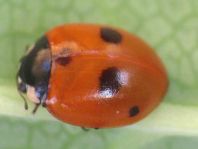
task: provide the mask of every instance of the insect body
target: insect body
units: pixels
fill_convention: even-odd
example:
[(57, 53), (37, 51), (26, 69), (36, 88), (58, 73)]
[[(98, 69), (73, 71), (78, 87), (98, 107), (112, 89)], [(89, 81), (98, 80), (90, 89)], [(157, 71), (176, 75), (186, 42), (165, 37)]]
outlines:
[(137, 37), (123, 30), (106, 26), (86, 24), (70, 24), (57, 27), (49, 31), (37, 41), (22, 59), (20, 68), (18, 74), (18, 87), (19, 91), (26, 94), (32, 101), (38, 105), (43, 104), (51, 114), (60, 120), (77, 126), (92, 128), (117, 127), (133, 123), (143, 118), (151, 112), (161, 101), (166, 92), (168, 84), (167, 76), (164, 68), (159, 58), (149, 46), (143, 41)]

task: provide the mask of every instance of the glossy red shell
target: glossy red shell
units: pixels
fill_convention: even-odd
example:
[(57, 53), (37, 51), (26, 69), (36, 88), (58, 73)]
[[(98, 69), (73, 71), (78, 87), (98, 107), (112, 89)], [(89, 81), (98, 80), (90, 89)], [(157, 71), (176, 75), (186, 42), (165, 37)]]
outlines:
[[(52, 57), (52, 63), (51, 74), (49, 83), (48, 98), (46, 102), (48, 111), (57, 118), (65, 122), (75, 125), (94, 128), (115, 127), (131, 124), (141, 119), (150, 113), (161, 101), (167, 90), (168, 82), (167, 76), (164, 68), (160, 60), (153, 50), (147, 44), (137, 37), (123, 30), (105, 26), (85, 24), (72, 24), (57, 27), (46, 33), (48, 39), (51, 47)], [(101, 90), (101, 75), (104, 75), (105, 71), (111, 69), (115, 72), (119, 82), (119, 86), (114, 85), (114, 80), (110, 81), (106, 80), (106, 84), (107, 90), (103, 92)], [(117, 43), (113, 33), (109, 36), (107, 32), (107, 41), (101, 35), (101, 29), (109, 29), (120, 35), (120, 38)], [(114, 93), (108, 91), (114, 87), (118, 89)], [(107, 73), (107, 78), (113, 76), (111, 72), (109, 77)]]

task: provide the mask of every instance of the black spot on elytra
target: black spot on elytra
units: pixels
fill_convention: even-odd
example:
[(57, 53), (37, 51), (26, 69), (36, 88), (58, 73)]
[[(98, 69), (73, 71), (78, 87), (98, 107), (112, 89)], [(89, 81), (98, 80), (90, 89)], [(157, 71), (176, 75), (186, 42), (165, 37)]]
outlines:
[(140, 111), (138, 107), (139, 106), (132, 106), (134, 107), (130, 108), (129, 112), (129, 116), (132, 117), (137, 115)]
[(72, 59), (70, 58), (72, 57), (60, 57), (58, 58), (54, 61), (60, 65), (65, 66), (69, 63), (70, 63)]
[(121, 42), (122, 41), (122, 37), (120, 33), (115, 30), (114, 30), (110, 28), (102, 27), (104, 28), (101, 28), (100, 34), (102, 39), (107, 42), (113, 43), (117, 43), (116, 44)]
[[(38, 41), (37, 39), (37, 42), (35, 44), (35, 45), (28, 55), (27, 55), (21, 59), (21, 66), (19, 70), (19, 76), (23, 81), (24, 82), (29, 85), (34, 86), (35, 86), (36, 82), (38, 81), (36, 77), (33, 75), (32, 71), (33, 65), (35, 61), (36, 57), (40, 50), (49, 50), (49, 44), (48, 40), (46, 36), (41, 37)], [(49, 75), (50, 74), (46, 75), (49, 76)], [(47, 80), (49, 79), (47, 78), (46, 78)], [(46, 72), (49, 73), (51, 72)]]
[(103, 71), (99, 79), (100, 81), (100, 87), (99, 91), (100, 95), (102, 95), (104, 97), (111, 97), (118, 92), (121, 86), (119, 79), (119, 72), (118, 68), (114, 67), (110, 67), (104, 70)]

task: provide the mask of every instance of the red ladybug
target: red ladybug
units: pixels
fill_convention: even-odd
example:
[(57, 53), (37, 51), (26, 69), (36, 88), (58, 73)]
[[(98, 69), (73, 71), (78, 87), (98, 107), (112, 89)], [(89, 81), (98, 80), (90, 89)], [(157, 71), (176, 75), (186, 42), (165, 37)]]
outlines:
[(71, 24), (59, 26), (49, 31), (43, 36), (30, 48), (22, 59), (20, 68), (18, 72), (18, 90), (22, 93), (27, 94), (28, 98), (33, 101), (37, 105), (34, 112), (40, 104), (44, 105), (50, 113), (58, 119), (65, 122), (87, 128), (99, 128), (116, 127), (131, 124), (140, 120), (150, 113), (161, 101), (167, 90), (168, 84), (167, 74), (159, 58), (152, 49), (143, 41), (137, 37), (121, 29), (101, 25), (83, 24)]

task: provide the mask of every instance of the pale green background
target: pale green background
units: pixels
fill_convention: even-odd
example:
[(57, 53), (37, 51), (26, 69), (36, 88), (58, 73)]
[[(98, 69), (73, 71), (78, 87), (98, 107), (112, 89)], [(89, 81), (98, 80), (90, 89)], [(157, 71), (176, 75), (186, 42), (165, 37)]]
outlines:
[[(0, 149), (105, 149), (196, 149), (198, 145), (198, 78), (198, 0), (83, 0), (0, 0)], [(14, 80), (18, 65), (19, 58), (23, 55), (25, 46), (32, 43), (47, 30), (57, 25), (72, 22), (86, 22), (107, 24), (123, 28), (141, 37), (153, 47), (159, 55), (167, 68), (170, 80), (170, 86), (168, 94), (162, 104), (150, 115), (142, 121), (134, 125), (117, 129), (92, 130), (88, 132), (84, 132), (79, 128), (58, 122), (54, 119), (43, 109), (39, 109), (37, 115), (32, 116), (30, 111), (24, 111), (22, 99), (18, 95), (15, 88)]]

